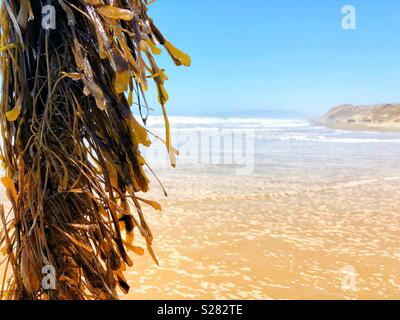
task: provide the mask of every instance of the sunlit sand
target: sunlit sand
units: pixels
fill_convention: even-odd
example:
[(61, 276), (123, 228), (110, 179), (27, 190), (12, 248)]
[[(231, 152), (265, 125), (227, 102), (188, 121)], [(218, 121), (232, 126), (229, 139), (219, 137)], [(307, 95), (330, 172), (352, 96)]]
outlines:
[[(223, 177), (211, 181), (207, 176), (197, 175), (189, 177), (175, 175), (165, 181), (170, 194), (170, 199), (162, 201), (165, 209), (161, 215), (148, 212), (156, 237), (155, 246), (160, 262), (160, 267), (155, 266), (149, 256), (135, 258), (135, 267), (128, 273), (132, 290), (126, 299), (330, 299), (396, 299), (400, 293), (400, 217), (398, 211), (399, 179), (369, 180), (350, 183), (339, 183), (327, 187), (307, 188), (278, 192), (273, 187), (273, 183), (255, 178)], [(349, 266), (355, 269), (355, 287), (346, 288), (346, 270)]]

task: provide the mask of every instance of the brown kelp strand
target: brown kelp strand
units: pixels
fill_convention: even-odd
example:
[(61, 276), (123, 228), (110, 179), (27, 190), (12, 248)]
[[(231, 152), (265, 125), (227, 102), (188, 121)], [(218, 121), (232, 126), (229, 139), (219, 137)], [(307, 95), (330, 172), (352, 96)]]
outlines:
[[(190, 66), (190, 58), (167, 41), (147, 14), (147, 7), (151, 1), (135, 0), (3, 0), (1, 10), (1, 36), (0, 53), (2, 78), (1, 125), (3, 143), (2, 160), (6, 173), (2, 180), (12, 207), (8, 213), (0, 206), (0, 247), (6, 272), (1, 282), (1, 299), (117, 299), (117, 287), (124, 292), (130, 291), (123, 272), (133, 265), (133, 254), (142, 255), (145, 249), (134, 245), (134, 233), (144, 236), (149, 254), (158, 262), (152, 248), (153, 237), (142, 208), (161, 209), (158, 203), (135, 196), (139, 192), (148, 192), (149, 181), (144, 171), (146, 163), (139, 151), (140, 145), (150, 147), (149, 133), (145, 127), (146, 118), (135, 117), (130, 108), (133, 104), (143, 111), (148, 107), (144, 96), (150, 81), (156, 86), (166, 125), (166, 149), (174, 166), (177, 152), (170, 144), (168, 121), (165, 108), (168, 96), (164, 86), (167, 76), (158, 66), (154, 56), (160, 54), (163, 46), (176, 65)], [(49, 266), (54, 267), (55, 287), (43, 286), (44, 270)]]

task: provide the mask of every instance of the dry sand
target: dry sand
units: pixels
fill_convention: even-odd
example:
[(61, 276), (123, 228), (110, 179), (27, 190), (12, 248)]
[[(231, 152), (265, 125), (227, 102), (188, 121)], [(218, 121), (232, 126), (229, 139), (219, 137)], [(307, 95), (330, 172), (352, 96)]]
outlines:
[[(400, 297), (400, 191), (398, 178), (335, 182), (329, 185), (291, 185), (257, 176), (245, 177), (222, 175), (213, 178), (200, 172), (189, 174), (175, 170), (175, 173), (161, 173), (161, 177), (171, 197), (164, 199), (157, 185), (153, 184), (153, 191), (148, 197), (159, 200), (165, 209), (161, 214), (145, 208), (155, 235), (154, 246), (160, 261), (160, 267), (155, 266), (148, 254), (142, 257), (133, 256), (135, 266), (126, 274), (133, 289), (122, 299), (357, 299), (396, 299)], [(342, 269), (346, 266), (357, 273), (350, 279)], [(355, 280), (350, 288), (343, 287), (346, 279)], [(4, 202), (4, 193), (1, 198)]]
[(322, 125), (327, 127), (327, 128), (340, 130), (355, 131), (364, 131), (385, 132), (400, 132), (400, 124), (398, 123), (358, 123), (354, 124), (350, 123), (351, 124), (322, 124)]

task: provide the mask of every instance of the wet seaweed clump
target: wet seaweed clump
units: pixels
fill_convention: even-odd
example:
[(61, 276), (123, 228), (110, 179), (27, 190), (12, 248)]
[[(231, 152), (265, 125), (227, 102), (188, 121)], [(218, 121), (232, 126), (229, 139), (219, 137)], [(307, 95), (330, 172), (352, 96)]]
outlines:
[[(159, 68), (154, 57), (164, 48), (177, 66), (190, 66), (190, 57), (172, 45), (162, 34), (148, 15), (149, 0), (3, 0), (1, 10), (1, 35), (0, 54), (2, 81), (1, 110), (2, 154), (5, 176), (1, 179), (12, 207), (9, 212), (0, 206), (0, 249), (3, 256), (0, 261), (5, 269), (0, 287), (2, 299), (118, 299), (117, 287), (126, 293), (129, 287), (123, 273), (132, 263), (129, 252), (142, 255), (145, 249), (135, 246), (134, 234), (139, 234), (146, 240), (148, 253), (158, 262), (152, 249), (153, 236), (142, 211), (142, 204), (161, 211), (159, 203), (138, 197), (138, 192), (148, 192), (149, 182), (144, 170), (147, 165), (139, 150), (140, 145), (150, 147), (149, 131), (145, 128), (148, 111), (145, 95), (149, 81), (154, 82), (165, 120), (166, 138), (162, 140), (174, 166), (177, 152), (171, 145), (168, 121), (165, 108), (168, 96), (164, 86), (167, 77), (163, 69)], [(55, 277), (55, 288), (43, 286), (44, 269)], [(138, 107), (138, 117), (131, 112), (131, 106)]]

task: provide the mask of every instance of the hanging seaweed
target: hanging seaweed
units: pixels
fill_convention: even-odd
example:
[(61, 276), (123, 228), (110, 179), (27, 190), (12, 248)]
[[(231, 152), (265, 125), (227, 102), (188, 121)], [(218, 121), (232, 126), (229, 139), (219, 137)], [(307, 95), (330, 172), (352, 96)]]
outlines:
[[(160, 54), (162, 45), (177, 65), (190, 66), (190, 58), (167, 41), (147, 14), (147, 6), (154, 1), (138, 0), (3, 0), (1, 10), (1, 37), (0, 50), (2, 81), (1, 126), (3, 143), (2, 158), (6, 173), (2, 180), (12, 207), (9, 213), (0, 206), (0, 248), (5, 257), (4, 263), (6, 271), (2, 280), (0, 298), (7, 299), (118, 299), (117, 287), (126, 293), (129, 287), (123, 273), (132, 263), (129, 252), (141, 255), (145, 249), (135, 246), (134, 231), (146, 239), (148, 253), (158, 262), (152, 248), (153, 236), (142, 211), (142, 205), (161, 210), (158, 203), (137, 197), (137, 192), (148, 192), (149, 182), (144, 170), (146, 163), (139, 151), (140, 145), (150, 146), (149, 133), (145, 127), (148, 110), (144, 94), (150, 80), (154, 81), (165, 120), (166, 134), (164, 142), (173, 166), (177, 152), (171, 145), (165, 105), (169, 97), (163, 85), (168, 76), (157, 65), (154, 56)], [(43, 270), (47, 265), (55, 269), (56, 287), (53, 291), (42, 286)], [(139, 107), (141, 119), (137, 120), (129, 108), (134, 105)], [(11, 271), (12, 277), (6, 278), (7, 270)]]

